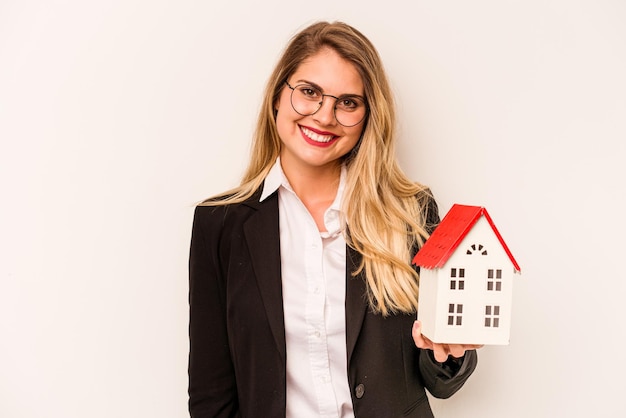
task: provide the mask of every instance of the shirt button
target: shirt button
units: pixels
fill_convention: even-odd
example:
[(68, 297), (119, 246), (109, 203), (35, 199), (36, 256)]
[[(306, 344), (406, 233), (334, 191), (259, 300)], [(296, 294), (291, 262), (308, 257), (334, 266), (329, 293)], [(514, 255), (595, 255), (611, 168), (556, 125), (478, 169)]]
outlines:
[(361, 384), (357, 385), (355, 390), (355, 394), (358, 399), (361, 399), (363, 396), (365, 391), (365, 387), (364, 384)]

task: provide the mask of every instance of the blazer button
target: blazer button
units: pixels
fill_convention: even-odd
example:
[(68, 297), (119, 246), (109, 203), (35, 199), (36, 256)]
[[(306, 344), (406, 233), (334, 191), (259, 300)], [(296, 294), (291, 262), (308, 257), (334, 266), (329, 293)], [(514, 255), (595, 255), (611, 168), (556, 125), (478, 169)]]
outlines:
[(361, 384), (357, 385), (355, 390), (355, 394), (358, 399), (361, 399), (363, 396), (365, 391), (365, 387), (364, 384)]

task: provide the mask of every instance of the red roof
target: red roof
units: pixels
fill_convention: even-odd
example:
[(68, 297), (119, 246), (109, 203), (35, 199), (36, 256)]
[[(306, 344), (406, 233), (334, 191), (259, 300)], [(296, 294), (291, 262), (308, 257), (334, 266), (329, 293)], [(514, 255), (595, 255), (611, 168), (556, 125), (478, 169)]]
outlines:
[(517, 272), (522, 271), (497, 229), (491, 218), (484, 207), (454, 204), (421, 249), (417, 253), (413, 260), (413, 264), (429, 269), (440, 268), (444, 266), (447, 261), (459, 245), (481, 216), (485, 217), (513, 265)]

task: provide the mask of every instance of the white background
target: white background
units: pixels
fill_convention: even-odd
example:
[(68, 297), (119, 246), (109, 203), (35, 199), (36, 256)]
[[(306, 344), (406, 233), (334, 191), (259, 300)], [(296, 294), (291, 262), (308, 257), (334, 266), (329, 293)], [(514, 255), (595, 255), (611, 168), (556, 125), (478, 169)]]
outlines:
[(623, 399), (624, 273), (626, 115), (626, 3), (619, 0), (421, 0), (401, 2), (373, 0), (320, 0), (315, 2), (150, 0), (0, 0), (0, 416), (4, 418), (186, 417), (187, 298), (187, 255), (193, 207), (197, 201), (236, 185), (248, 158), (249, 143), (264, 84), (285, 43), (296, 31), (317, 19), (344, 20), (363, 31), (379, 49), (396, 93), (400, 116), (399, 160), (410, 177), (432, 186), (444, 214), (454, 202), (486, 206), (521, 266), (523, 274), (515, 284), (511, 345), (482, 348), (477, 372), (459, 393), (447, 401), (432, 401), (437, 417), (509, 418), (583, 416), (608, 417), (626, 416)]

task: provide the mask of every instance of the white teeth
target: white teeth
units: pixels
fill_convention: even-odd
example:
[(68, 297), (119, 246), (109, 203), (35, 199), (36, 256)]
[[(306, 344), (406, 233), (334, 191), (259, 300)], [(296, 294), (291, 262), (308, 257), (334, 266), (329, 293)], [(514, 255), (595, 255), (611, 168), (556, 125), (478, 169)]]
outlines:
[(334, 138), (334, 135), (321, 135), (314, 132), (304, 127), (301, 127), (302, 132), (309, 138), (314, 141), (322, 143), (326, 143), (330, 141)]

